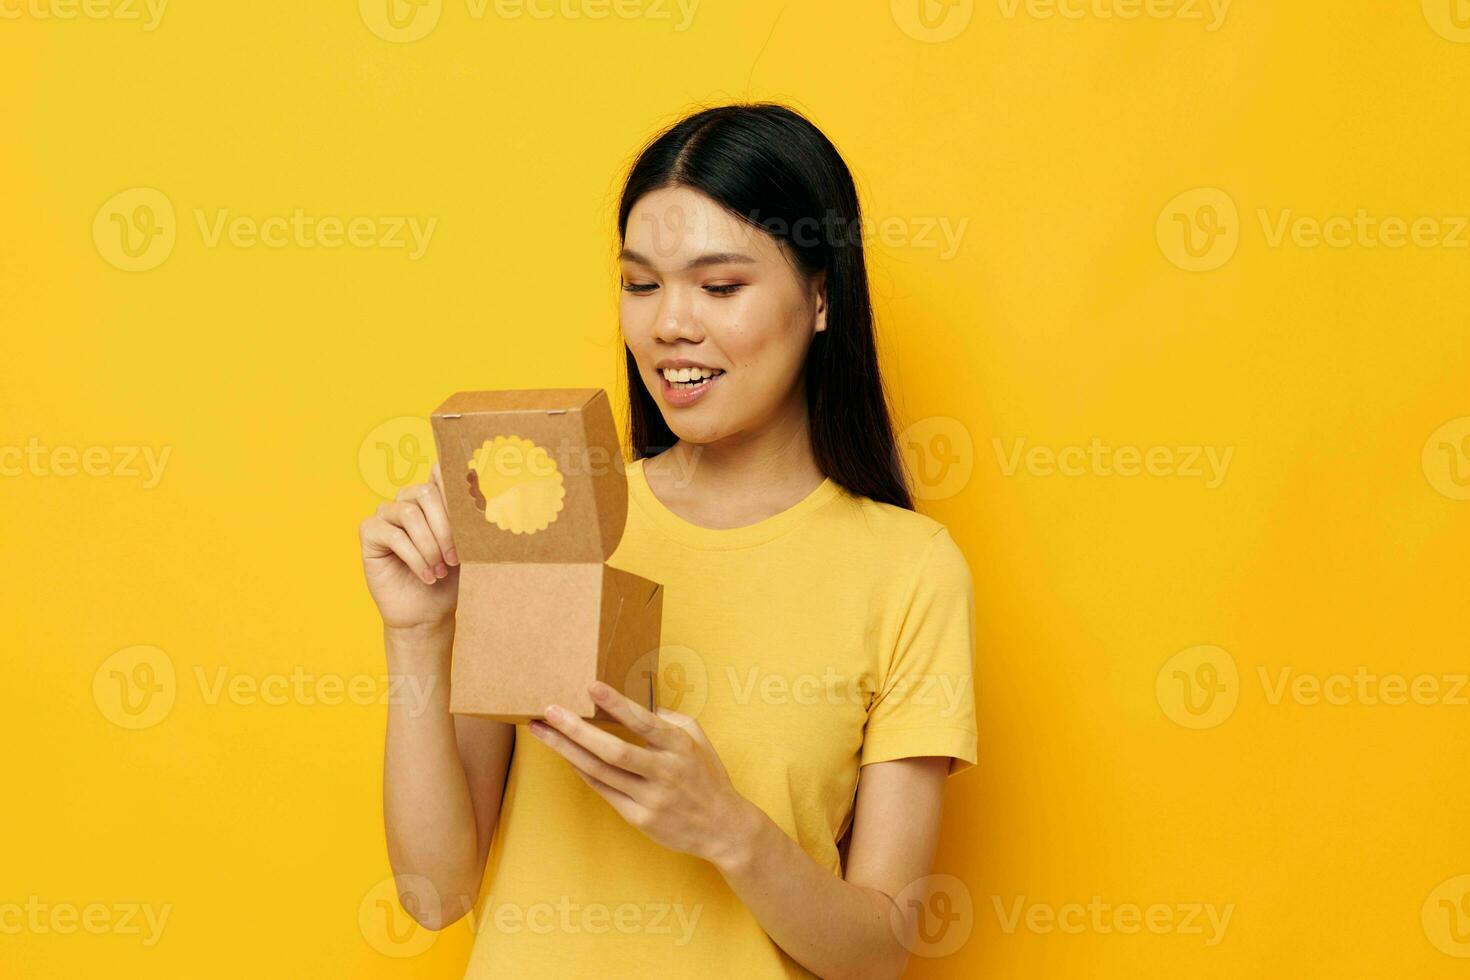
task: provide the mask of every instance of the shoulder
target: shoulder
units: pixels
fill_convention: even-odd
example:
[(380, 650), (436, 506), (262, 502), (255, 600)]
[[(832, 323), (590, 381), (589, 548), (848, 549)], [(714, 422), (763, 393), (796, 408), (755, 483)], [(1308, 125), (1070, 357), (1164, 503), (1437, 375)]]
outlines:
[(968, 582), (969, 570), (965, 557), (946, 525), (935, 519), (912, 510), (842, 491), (840, 508), (851, 525), (852, 532), (880, 551), (891, 566), (927, 576), (935, 575)]

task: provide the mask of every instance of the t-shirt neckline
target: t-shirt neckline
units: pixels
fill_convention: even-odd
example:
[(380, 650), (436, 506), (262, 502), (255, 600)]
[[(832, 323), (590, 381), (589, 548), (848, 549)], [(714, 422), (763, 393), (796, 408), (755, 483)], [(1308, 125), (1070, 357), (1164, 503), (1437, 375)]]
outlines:
[(824, 477), (823, 481), (805, 497), (786, 509), (752, 524), (733, 528), (709, 528), (688, 521), (671, 510), (653, 493), (644, 473), (644, 458), (629, 462), (627, 467), (630, 499), (666, 535), (687, 546), (703, 550), (724, 550), (742, 548), (767, 542), (793, 529), (817, 509), (837, 496), (841, 489), (830, 477)]

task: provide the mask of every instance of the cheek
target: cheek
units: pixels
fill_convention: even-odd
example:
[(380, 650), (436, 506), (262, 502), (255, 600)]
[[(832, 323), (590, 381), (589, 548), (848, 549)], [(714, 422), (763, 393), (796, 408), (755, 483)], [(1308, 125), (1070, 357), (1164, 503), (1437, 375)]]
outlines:
[(769, 376), (772, 384), (783, 383), (790, 372), (790, 362), (800, 362), (807, 344), (804, 311), (795, 307), (784, 298), (762, 297), (728, 309), (718, 332), (720, 347), (736, 367), (760, 367), (762, 376)]
[(707, 321), (711, 338), (716, 342), (722, 353), (734, 367), (747, 367), (762, 364), (778, 350), (785, 327), (778, 309), (767, 299), (751, 295), (732, 302), (727, 302), (712, 310)]
[(652, 345), (652, 322), (648, 313), (640, 311), (640, 306), (624, 299), (619, 304), (619, 321), (621, 333), (624, 340), (636, 356), (641, 356)]

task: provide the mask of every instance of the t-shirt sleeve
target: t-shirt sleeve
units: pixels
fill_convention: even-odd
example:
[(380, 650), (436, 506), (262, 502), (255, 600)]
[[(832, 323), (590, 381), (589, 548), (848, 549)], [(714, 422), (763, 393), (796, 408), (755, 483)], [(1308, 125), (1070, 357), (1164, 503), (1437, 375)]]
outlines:
[(975, 614), (971, 575), (963, 554), (943, 527), (930, 538), (900, 618), (896, 644), (869, 709), (859, 765), (917, 756), (951, 756), (950, 776), (974, 766), (978, 749), (973, 682)]

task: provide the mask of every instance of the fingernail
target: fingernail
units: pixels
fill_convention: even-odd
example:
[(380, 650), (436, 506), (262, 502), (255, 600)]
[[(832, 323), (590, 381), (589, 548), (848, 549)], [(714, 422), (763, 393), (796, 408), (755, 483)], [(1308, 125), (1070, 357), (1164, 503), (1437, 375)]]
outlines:
[(554, 722), (561, 720), (561, 709), (555, 705), (547, 707), (544, 713), (547, 719)]
[(426, 584), (434, 584), (437, 580), (432, 570), (426, 569), (422, 572), (421, 577)]
[(448, 575), (448, 566), (442, 561), (437, 564), (434, 570), (437, 578), (442, 578)]
[(459, 561), (456, 548), (450, 547), (445, 553), (445, 558), (448, 564), (452, 566), (458, 565)]

